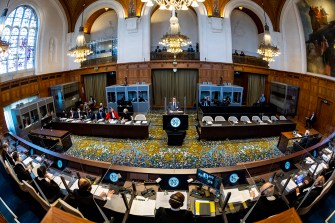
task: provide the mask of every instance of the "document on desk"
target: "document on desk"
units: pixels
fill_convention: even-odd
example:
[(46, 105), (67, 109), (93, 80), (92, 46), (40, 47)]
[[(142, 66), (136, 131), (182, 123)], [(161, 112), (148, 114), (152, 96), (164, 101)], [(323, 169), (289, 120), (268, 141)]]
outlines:
[(34, 163), (32, 171), (37, 178), (37, 175), (38, 177), (37, 170), (40, 166), (40, 164), (38, 164)]
[[(250, 195), (250, 194), (249, 190), (243, 190), (241, 191), (237, 189), (239, 188), (235, 188), (233, 189), (229, 189), (223, 190), (223, 192), (225, 195), (229, 192), (231, 192), (231, 196), (229, 200), (228, 199), (228, 203), (239, 203), (244, 202), (248, 200), (252, 200), (253, 199)], [(255, 196), (256, 198), (259, 194), (256, 188), (252, 188), (251, 190), (255, 192)]]
[(146, 216), (153, 216), (156, 214), (154, 213), (155, 209), (156, 201), (151, 199), (143, 201), (141, 200), (134, 199), (132, 203), (132, 204), (130, 212), (131, 215)]
[[(33, 159), (31, 157), (27, 157), (27, 158), (23, 160), (24, 165), (27, 166)], [(37, 176), (37, 175), (36, 174), (36, 176)]]
[[(126, 207), (122, 198), (121, 195), (112, 195), (111, 199), (109, 200), (107, 200), (106, 205), (105, 203), (104, 207), (119, 213), (125, 213), (126, 211)], [(129, 203), (130, 198), (127, 194), (127, 200)]]
[[(65, 186), (62, 181), (60, 177), (59, 176), (55, 176), (53, 179), (59, 186), (61, 189), (66, 189)], [(68, 185), (70, 181), (66, 180), (65, 181), (67, 185)]]
[[(296, 184), (291, 178), (285, 189), (288, 193), (289, 192), (293, 190), (298, 186)], [(285, 179), (281, 181), (281, 185), (284, 186), (287, 180), (288, 179)]]
[(72, 185), (70, 189), (70, 190), (74, 191), (72, 190), (77, 189), (79, 188), (78, 185), (78, 178)]
[(108, 188), (105, 188), (99, 185), (92, 185), (91, 193), (97, 196), (99, 196), (102, 192), (103, 194), (103, 192), (107, 194), (109, 190)]
[[(165, 193), (166, 192), (157, 192), (156, 195), (156, 209), (160, 208), (158, 207), (170, 208), (169, 200), (171, 195), (177, 192), (168, 192), (166, 196)], [(184, 195), (185, 199), (185, 201), (183, 202), (183, 206), (180, 208), (185, 210), (187, 209), (188, 199), (187, 193), (185, 191), (181, 192)]]

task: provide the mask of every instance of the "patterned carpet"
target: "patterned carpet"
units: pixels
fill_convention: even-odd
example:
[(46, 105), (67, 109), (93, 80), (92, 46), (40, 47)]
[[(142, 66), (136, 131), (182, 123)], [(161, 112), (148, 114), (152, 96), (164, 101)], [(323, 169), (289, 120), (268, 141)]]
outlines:
[(284, 155), (276, 148), (278, 137), (252, 139), (244, 140), (235, 140), (213, 141), (197, 140), (198, 137), (195, 126), (196, 122), (196, 114), (189, 114), (189, 128), (186, 137), (182, 146), (168, 146), (166, 133), (162, 128), (162, 114), (149, 114), (147, 117), (151, 123), (149, 129), (149, 139), (145, 140), (136, 140), (93, 137), (72, 135), (73, 146), (65, 153), (68, 155), (87, 159), (111, 162), (116, 165), (121, 165), (139, 167), (180, 169), (178, 168), (200, 168), (219, 167), (236, 165), (236, 163), (267, 159)]

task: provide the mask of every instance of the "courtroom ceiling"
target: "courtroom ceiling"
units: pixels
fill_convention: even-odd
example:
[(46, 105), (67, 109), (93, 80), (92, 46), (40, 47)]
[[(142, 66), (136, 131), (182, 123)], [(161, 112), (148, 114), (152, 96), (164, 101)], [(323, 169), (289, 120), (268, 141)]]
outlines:
[[(73, 32), (75, 27), (76, 22), (81, 13), (83, 8), (83, 4), (85, 3), (86, 7), (98, 0), (59, 0), (64, 9), (67, 17), (68, 25), (68, 32)], [(270, 18), (273, 25), (274, 31), (280, 31), (279, 27), (280, 19), (280, 15), (286, 0), (251, 0), (256, 3), (262, 7), (262, 2), (264, 1), (264, 7), (266, 12)], [(129, 12), (128, 12), (130, 8), (134, 8), (134, 15), (139, 17), (143, 7), (144, 7), (144, 3), (141, 2), (141, 0), (117, 0), (122, 6), (124, 10), (126, 17), (130, 17)], [(204, 4), (207, 10), (208, 16), (213, 16), (213, 9), (215, 6), (219, 7), (221, 17), (225, 6), (230, 0), (205, 0)], [(90, 17), (85, 25), (85, 31), (88, 33), (95, 19), (99, 17), (103, 13), (107, 10), (101, 9), (96, 12)], [(261, 21), (257, 18), (255, 18), (255, 14), (251, 11), (247, 9), (248, 10), (242, 10), (246, 13), (253, 19), (255, 23), (258, 28), (264, 26), (258, 23)]]

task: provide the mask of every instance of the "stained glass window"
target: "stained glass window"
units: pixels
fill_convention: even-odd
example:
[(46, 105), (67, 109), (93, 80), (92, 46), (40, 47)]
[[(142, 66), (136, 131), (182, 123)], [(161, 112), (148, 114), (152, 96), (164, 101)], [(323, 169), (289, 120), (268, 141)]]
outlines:
[(34, 68), (35, 54), (36, 43), (38, 23), (36, 13), (31, 7), (27, 6), (20, 6), (10, 13), (5, 22), (5, 27), (2, 35), (2, 39), (9, 42), (10, 44), (7, 56), (0, 57), (0, 74), (3, 73), (20, 71)]

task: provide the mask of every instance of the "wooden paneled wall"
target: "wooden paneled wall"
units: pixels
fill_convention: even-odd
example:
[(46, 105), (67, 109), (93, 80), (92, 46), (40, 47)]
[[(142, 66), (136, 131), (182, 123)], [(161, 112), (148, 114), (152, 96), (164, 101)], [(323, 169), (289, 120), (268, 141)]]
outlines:
[[(84, 75), (89, 75), (107, 72), (115, 71), (117, 84), (123, 84), (126, 76), (129, 85), (138, 82), (152, 83), (152, 79), (151, 74), (153, 69), (195, 69), (199, 70), (199, 83), (205, 82), (211, 82), (218, 85), (222, 76), (224, 82), (234, 83), (234, 71), (262, 74), (267, 76), (265, 95), (269, 98), (270, 90), (270, 83), (274, 81), (300, 86), (298, 110), (295, 120), (305, 122), (305, 117), (310, 115), (314, 111), (321, 114), (323, 110), (320, 110), (322, 103), (327, 105), (328, 110), (327, 117), (319, 117), (315, 128), (322, 133), (327, 134), (335, 131), (334, 99), (335, 97), (335, 81), (306, 74), (301, 74), (274, 70), (245, 65), (239, 65), (209, 62), (189, 61), (178, 61), (178, 64), (173, 64), (172, 61), (154, 61), (150, 62), (145, 62), (121, 64), (102, 65), (98, 67), (90, 67), (76, 70), (47, 74), (14, 80), (0, 84), (0, 105), (4, 107), (20, 99), (36, 95), (40, 97), (50, 96), (49, 87), (55, 85), (72, 81), (76, 81), (80, 83), (80, 89), (84, 89)], [(7, 131), (3, 111), (4, 110), (0, 110), (0, 122), (1, 120), (0, 130), (1, 134)], [(81, 95), (83, 99), (85, 98), (82, 90)]]

